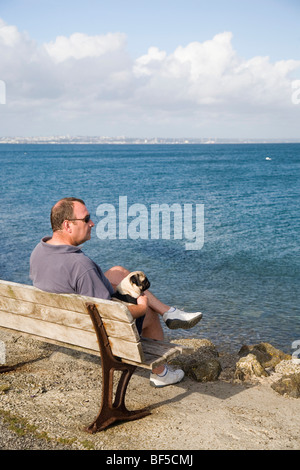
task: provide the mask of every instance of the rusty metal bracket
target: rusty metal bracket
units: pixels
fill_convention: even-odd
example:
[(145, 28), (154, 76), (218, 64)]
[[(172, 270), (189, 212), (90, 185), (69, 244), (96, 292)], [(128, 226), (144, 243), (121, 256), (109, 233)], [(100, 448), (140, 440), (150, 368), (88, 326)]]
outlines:
[[(125, 397), (128, 385), (132, 375), (137, 366), (123, 363), (117, 358), (112, 353), (107, 335), (100, 315), (95, 305), (90, 303), (86, 305), (92, 321), (96, 334), (100, 350), (102, 367), (102, 400), (100, 410), (98, 415), (92, 424), (87, 427), (86, 431), (90, 433), (94, 433), (105, 429), (112, 424), (119, 421), (137, 420), (152, 413), (146, 409), (129, 411), (126, 407), (125, 402)], [(113, 400), (114, 371), (121, 371), (122, 373), (118, 383), (114, 401)]]

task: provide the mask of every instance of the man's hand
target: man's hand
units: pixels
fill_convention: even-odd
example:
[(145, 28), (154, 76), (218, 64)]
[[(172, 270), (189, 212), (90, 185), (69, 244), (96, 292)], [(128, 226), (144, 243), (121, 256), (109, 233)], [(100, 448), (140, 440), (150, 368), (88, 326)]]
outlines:
[(147, 309), (148, 305), (148, 299), (146, 295), (142, 294), (141, 296), (137, 298), (137, 305), (139, 305), (144, 306), (145, 310)]
[(145, 315), (148, 307), (148, 299), (146, 295), (141, 295), (141, 296), (137, 298), (137, 305), (129, 305), (128, 308), (134, 318), (137, 318), (142, 316)]

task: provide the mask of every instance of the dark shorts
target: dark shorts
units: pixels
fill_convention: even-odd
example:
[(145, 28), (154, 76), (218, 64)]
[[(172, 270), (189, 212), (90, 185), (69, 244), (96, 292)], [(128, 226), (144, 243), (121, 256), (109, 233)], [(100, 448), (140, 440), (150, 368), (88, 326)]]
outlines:
[(144, 322), (145, 314), (144, 316), (140, 317), (139, 316), (136, 320), (136, 326), (139, 333), (141, 335), (143, 324), (143, 320)]

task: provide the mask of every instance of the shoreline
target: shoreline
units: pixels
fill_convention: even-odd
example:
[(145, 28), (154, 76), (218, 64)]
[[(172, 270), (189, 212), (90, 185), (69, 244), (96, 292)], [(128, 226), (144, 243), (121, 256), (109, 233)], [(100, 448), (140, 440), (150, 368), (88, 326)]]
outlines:
[[(248, 381), (235, 380), (233, 372), (239, 355), (220, 352), (218, 357), (223, 369), (217, 380), (208, 382), (197, 382), (187, 374), (181, 383), (161, 389), (152, 388), (149, 384), (149, 371), (137, 369), (129, 384), (126, 405), (131, 409), (150, 407), (151, 415), (136, 421), (124, 422), (93, 435), (85, 433), (82, 429), (93, 420), (99, 410), (100, 398), (101, 370), (98, 357), (52, 345), (0, 329), (0, 340), (5, 341), (7, 349), (7, 363), (28, 362), (14, 372), (0, 374), (0, 449), (5, 450), (37, 449), (46, 450), (102, 450), (106, 451), (141, 450), (295, 450), (300, 448), (299, 428), (300, 424), (299, 399), (281, 395), (271, 388), (278, 374), (256, 377)], [(184, 339), (184, 343), (197, 344), (197, 340)]]

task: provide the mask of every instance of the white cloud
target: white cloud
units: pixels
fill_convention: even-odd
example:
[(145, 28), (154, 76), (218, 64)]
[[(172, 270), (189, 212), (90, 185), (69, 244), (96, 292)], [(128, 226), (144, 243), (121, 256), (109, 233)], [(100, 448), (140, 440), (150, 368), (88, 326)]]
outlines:
[(252, 108), (254, 103), (260, 107), (272, 102), (274, 106), (289, 104), (291, 80), (288, 74), (300, 67), (300, 61), (289, 60), (271, 63), (269, 57), (255, 57), (247, 61), (238, 57), (231, 44), (232, 33), (226, 32), (216, 35), (213, 39), (202, 43), (194, 42), (189, 44), (185, 47), (180, 46), (168, 57), (164, 52), (156, 50), (154, 55), (152, 47), (147, 54), (136, 61), (135, 74), (139, 77), (144, 76), (143, 93), (160, 94), (160, 90), (165, 90), (161, 97), (162, 101), (168, 100), (166, 92), (176, 100), (176, 96), (190, 103), (191, 107), (195, 109), (197, 106), (215, 104), (223, 105), (227, 103), (234, 107), (242, 103)]
[[(77, 32), (69, 37), (59, 36), (53, 41), (40, 46), (26, 34), (0, 20), (0, 79), (6, 83), (7, 95), (4, 119), (0, 114), (2, 134), (14, 135), (26, 132), (32, 135), (39, 131), (45, 134), (62, 133), (99, 134), (113, 135), (126, 133), (132, 135), (144, 134), (171, 135), (179, 131), (186, 136), (211, 130), (210, 135), (216, 135), (216, 130), (230, 126), (231, 135), (237, 135), (239, 126), (247, 130), (252, 125), (262, 132), (263, 126), (271, 130), (274, 116), (285, 116), (283, 126), (291, 122), (298, 109), (291, 101), (292, 72), (300, 68), (300, 61), (284, 60), (274, 63), (267, 57), (256, 57), (245, 59), (238, 56), (232, 45), (232, 34), (227, 31), (201, 43), (196, 41), (184, 46), (178, 46), (171, 55), (156, 47), (150, 47), (147, 53), (135, 60), (129, 56), (126, 46), (126, 35), (119, 33), (91, 36)], [(30, 115), (30, 120), (23, 118)]]
[(15, 26), (7, 25), (1, 18), (0, 21), (0, 42), (9, 47), (13, 47), (14, 46), (20, 41), (21, 35)]
[(165, 51), (161, 51), (156, 47), (150, 47), (147, 54), (142, 56), (136, 60), (134, 67), (134, 73), (137, 77), (141, 77), (145, 75), (151, 75), (157, 66), (160, 66), (162, 62), (166, 59), (167, 55)]
[(74, 33), (69, 38), (62, 36), (57, 37), (55, 41), (45, 44), (45, 48), (49, 55), (57, 62), (62, 62), (70, 58), (81, 59), (88, 57), (99, 57), (105, 54), (110, 53), (123, 48), (126, 38), (124, 34), (117, 33), (115, 34), (109, 33), (105, 35), (90, 36), (80, 33)]

